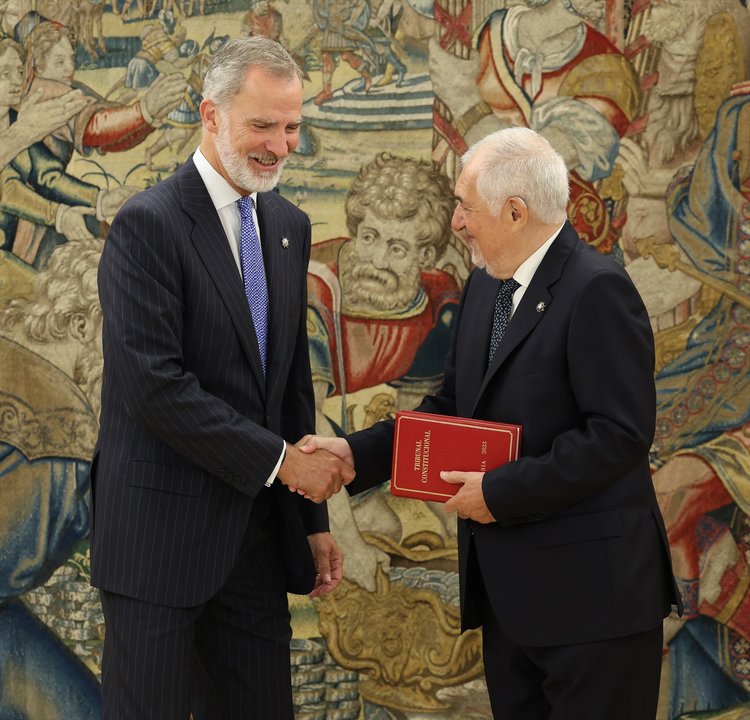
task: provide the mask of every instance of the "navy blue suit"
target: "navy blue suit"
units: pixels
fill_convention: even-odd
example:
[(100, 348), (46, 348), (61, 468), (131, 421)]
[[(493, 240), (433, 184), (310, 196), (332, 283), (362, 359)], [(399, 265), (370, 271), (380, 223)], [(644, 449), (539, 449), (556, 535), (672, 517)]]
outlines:
[[(538, 267), (488, 368), (487, 357), (494, 302), (500, 283), (482, 270), (474, 270), (466, 282), (441, 390), (423, 401), (420, 411), (522, 424), (521, 459), (484, 474), (483, 496), (497, 522), (484, 525), (468, 520), (458, 520), (462, 619), (464, 629), (494, 623), (509, 647), (538, 648), (573, 646), (635, 636), (660, 627), (672, 604), (680, 602), (672, 574), (666, 534), (651, 480), (648, 455), (655, 426), (654, 353), (652, 332), (645, 308), (625, 270), (581, 242), (567, 222)], [(349, 437), (358, 475), (348, 489), (355, 493), (389, 476), (393, 423), (388, 421)], [(487, 676), (491, 695), (511, 692), (496, 678)], [(606, 713), (591, 689), (593, 717), (621, 717)], [(547, 717), (543, 708), (537, 715), (531, 704), (524, 718)], [(543, 667), (546, 661), (535, 658), (531, 664)]]
[[(241, 584), (251, 571), (241, 564), (269, 557), (272, 567), (255, 568), (263, 585), (266, 572), (279, 571), (278, 587), (271, 588), (286, 612), (286, 591), (307, 594), (313, 587), (316, 573), (306, 534), (328, 530), (326, 509), (288, 492), (277, 480), (270, 489), (263, 486), (280, 457), (283, 439), (293, 442), (314, 429), (314, 404), (306, 334), (306, 272), (310, 249), (310, 222), (306, 215), (276, 193), (259, 193), (257, 207), (269, 296), (269, 332), (266, 379), (240, 275), (220, 221), (203, 182), (191, 159), (168, 179), (131, 199), (117, 214), (105, 244), (99, 272), (99, 287), (104, 319), (103, 344), (105, 363), (100, 434), (92, 471), (94, 510), (92, 544), (92, 583), (110, 596), (168, 608), (198, 608), (196, 617), (235, 580)], [(229, 630), (218, 622), (204, 631), (210, 641)], [(136, 621), (129, 630), (124, 622), (122, 635), (137, 634)], [(244, 672), (242, 656), (233, 659)]]

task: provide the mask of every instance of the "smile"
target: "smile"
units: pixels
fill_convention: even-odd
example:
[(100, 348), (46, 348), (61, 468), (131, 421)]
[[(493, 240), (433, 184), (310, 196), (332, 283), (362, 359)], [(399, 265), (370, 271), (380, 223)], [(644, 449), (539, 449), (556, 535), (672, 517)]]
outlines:
[(251, 156), (250, 159), (251, 160), (265, 168), (271, 168), (275, 167), (278, 163), (278, 158), (268, 159), (263, 159)]

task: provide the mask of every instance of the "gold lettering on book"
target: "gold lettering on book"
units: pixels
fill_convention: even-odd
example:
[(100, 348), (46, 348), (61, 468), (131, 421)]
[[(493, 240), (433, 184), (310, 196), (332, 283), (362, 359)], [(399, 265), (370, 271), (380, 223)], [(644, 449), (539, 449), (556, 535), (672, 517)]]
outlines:
[(421, 441), (417, 441), (415, 446), (414, 463), (414, 471), (419, 471), (421, 465), (422, 443)]
[(422, 458), (421, 481), (423, 484), (427, 484), (427, 479), (429, 463), (430, 442), (431, 430), (425, 430), (422, 445)]

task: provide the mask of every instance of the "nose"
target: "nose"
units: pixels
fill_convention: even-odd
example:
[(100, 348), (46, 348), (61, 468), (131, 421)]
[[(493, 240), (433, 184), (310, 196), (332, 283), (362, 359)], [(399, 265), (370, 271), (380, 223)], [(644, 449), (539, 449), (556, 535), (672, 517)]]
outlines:
[(452, 217), (451, 222), (451, 226), (454, 231), (458, 232), (464, 228), (465, 224), (465, 219), (460, 205), (456, 205)]
[(371, 251), (370, 260), (376, 269), (387, 269), (389, 265), (387, 258), (387, 252), (388, 250), (386, 242), (376, 242), (373, 246)]
[(290, 155), (296, 147), (299, 141), (299, 137), (298, 133), (290, 133), (283, 127), (279, 127), (273, 129), (265, 145), (265, 149), (279, 158), (284, 158)]

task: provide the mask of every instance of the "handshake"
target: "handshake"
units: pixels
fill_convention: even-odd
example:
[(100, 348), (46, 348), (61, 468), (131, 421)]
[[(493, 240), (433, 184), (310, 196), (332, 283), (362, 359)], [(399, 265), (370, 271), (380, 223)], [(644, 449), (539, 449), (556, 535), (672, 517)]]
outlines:
[(294, 445), (287, 444), (286, 455), (279, 469), (277, 477), (291, 492), (296, 492), (317, 503), (323, 502), (339, 491), (343, 485), (347, 485), (355, 478), (354, 460), (350, 447), (345, 439), (307, 435)]

